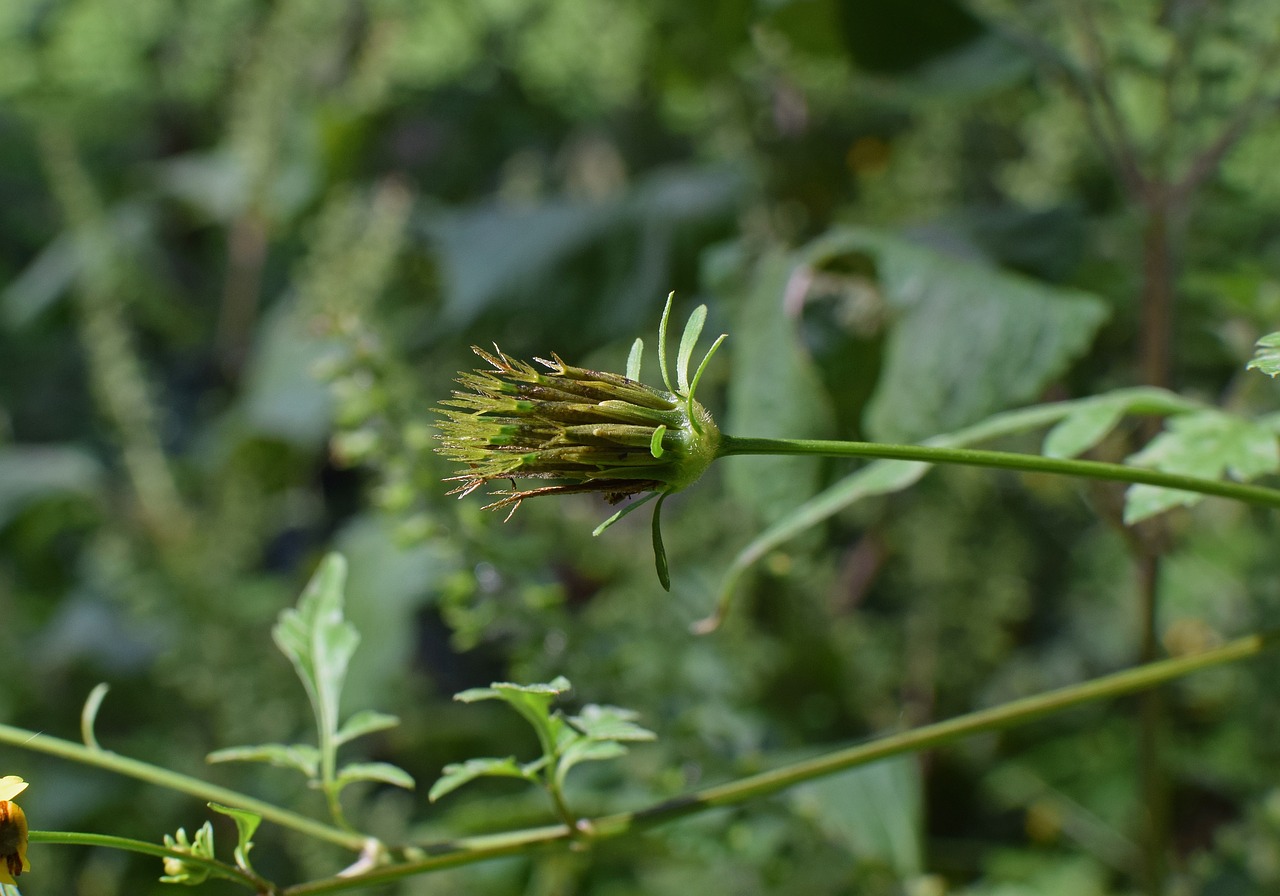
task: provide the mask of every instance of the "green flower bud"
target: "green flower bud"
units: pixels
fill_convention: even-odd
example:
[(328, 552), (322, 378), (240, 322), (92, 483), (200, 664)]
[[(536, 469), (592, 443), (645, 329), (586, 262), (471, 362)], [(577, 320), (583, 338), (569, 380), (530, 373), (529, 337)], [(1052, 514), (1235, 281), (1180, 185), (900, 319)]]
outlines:
[[(510, 489), (496, 491), (486, 509), (510, 508), (508, 518), (526, 498), (596, 492), (613, 505), (638, 494), (646, 496), (597, 528), (597, 533), (647, 499), (658, 496), (653, 535), (661, 580), (669, 587), (657, 520), (662, 498), (695, 482), (718, 455), (721, 436), (711, 416), (694, 397), (697, 382), (724, 335), (709, 350), (690, 383), (687, 364), (707, 313), (704, 305), (695, 310), (682, 338), (677, 366), (678, 387), (673, 389), (666, 368), (665, 334), (671, 303), (669, 296), (660, 331), (660, 360), (666, 391), (637, 381), (643, 344), (637, 340), (628, 363), (628, 376), (567, 365), (558, 355), (536, 361), (541, 368), (509, 357), (495, 346), (494, 353), (472, 347), (491, 367), (461, 374), (457, 381), (466, 388), (442, 403), (438, 453), (467, 466), (464, 471), (446, 480), (459, 483), (450, 493), (464, 497), (492, 482), (510, 482)], [(548, 483), (521, 489), (517, 480), (534, 480)]]
[(527, 497), (594, 492), (615, 504), (629, 496), (649, 492), (674, 492), (697, 480), (716, 455), (720, 435), (709, 413), (699, 404), (617, 374), (570, 366), (553, 354), (551, 360), (536, 359), (548, 372), (502, 354), (472, 349), (494, 368), (463, 374), (458, 381), (469, 389), (444, 402), (440, 453), (470, 468), (450, 480), (461, 483), (451, 492), (465, 496), (491, 481), (554, 480), (555, 484), (496, 492), (501, 497), (487, 508), (516, 507)]

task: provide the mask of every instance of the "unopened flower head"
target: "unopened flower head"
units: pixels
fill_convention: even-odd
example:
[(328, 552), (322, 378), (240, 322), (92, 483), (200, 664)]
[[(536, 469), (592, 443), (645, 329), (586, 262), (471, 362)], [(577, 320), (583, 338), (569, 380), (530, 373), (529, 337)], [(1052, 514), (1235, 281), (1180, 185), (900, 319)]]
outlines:
[(17, 876), (31, 869), (27, 858), (28, 826), (24, 811), (12, 800), (28, 786), (22, 778), (15, 776), (0, 777), (0, 883), (13, 885)]
[[(666, 365), (666, 327), (672, 302), (669, 297), (659, 334), (660, 364), (666, 389), (656, 389), (638, 381), (643, 344), (639, 339), (633, 347), (626, 376), (569, 365), (554, 353), (550, 360), (536, 359), (538, 366), (511, 358), (495, 347), (493, 352), (472, 347), (491, 367), (462, 374), (457, 381), (465, 387), (443, 403), (439, 453), (468, 467), (450, 480), (459, 483), (450, 493), (465, 496), (490, 483), (511, 483), (485, 508), (517, 508), (526, 498), (594, 492), (615, 504), (635, 494), (662, 498), (695, 482), (717, 456), (721, 437), (709, 413), (694, 397), (698, 380), (724, 335), (710, 349), (690, 382), (687, 365), (707, 314), (704, 305), (694, 311), (682, 337), (677, 365), (677, 384), (673, 386)], [(655, 547), (659, 552), (659, 573), (666, 585), (665, 564), (655, 526)], [(517, 485), (518, 479), (546, 482), (523, 489)], [(611, 518), (610, 523), (636, 506), (639, 502)]]

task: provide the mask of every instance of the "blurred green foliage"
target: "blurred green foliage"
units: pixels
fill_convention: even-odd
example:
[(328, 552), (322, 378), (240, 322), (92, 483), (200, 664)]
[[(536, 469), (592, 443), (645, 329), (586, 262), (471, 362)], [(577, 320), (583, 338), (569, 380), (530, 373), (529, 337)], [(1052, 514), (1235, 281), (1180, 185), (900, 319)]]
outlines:
[[(403, 725), (363, 740), (367, 756), (411, 771), (420, 791), (353, 784), (345, 802), (354, 823), (392, 841), (500, 830), (549, 820), (546, 802), (499, 782), (480, 782), (434, 806), (423, 796), (444, 765), (477, 755), (529, 755), (529, 732), (498, 706), (457, 707), (450, 694), (492, 681), (574, 680), (573, 700), (631, 707), (660, 738), (611, 763), (581, 767), (565, 788), (581, 812), (630, 808), (818, 750), (1072, 681), (1135, 661), (1141, 637), (1132, 548), (1112, 489), (973, 469), (934, 472), (912, 491), (857, 503), (762, 559), (721, 632), (693, 638), (736, 551), (791, 507), (852, 470), (846, 462), (735, 457), (666, 509), (673, 593), (658, 589), (641, 514), (592, 539), (606, 508), (589, 498), (527, 503), (509, 523), (444, 497), (430, 411), (477, 344), (621, 371), (633, 336), (648, 335), (671, 288), (684, 312), (702, 301), (729, 342), (699, 392), (730, 433), (752, 436), (923, 438), (1038, 399), (1084, 396), (1139, 381), (1147, 186), (1167, 187), (1177, 280), (1170, 384), (1186, 394), (1252, 417), (1277, 409), (1276, 384), (1243, 366), (1280, 314), (1280, 12), (1270, 0), (1045, 2), (818, 0), (443, 0), (6, 0), (0, 7), (0, 643), (6, 661), (0, 720), (73, 737), (81, 702), (99, 680), (113, 685), (96, 722), (103, 746), (323, 814), (322, 797), (270, 768), (202, 765), (220, 746), (297, 740), (309, 716), (268, 633), (328, 549), (350, 558), (347, 615), (361, 635), (341, 709), (393, 711)], [(1141, 794), (1135, 713), (1125, 704), (1094, 707), (914, 759), (877, 766), (587, 852), (514, 859), (407, 881), (396, 892), (556, 893), (1131, 893), (1140, 886)], [(1168, 770), (1169, 892), (1263, 892), (1280, 887), (1273, 659), (1171, 687), (1159, 736)], [(1269, 625), (1280, 602), (1273, 516), (1214, 500), (1164, 517), (1159, 638), (1175, 654)], [(24, 806), (35, 828), (103, 831), (152, 841), (210, 816), (190, 799), (7, 749), (0, 770), (34, 782)], [(162, 893), (159, 863), (64, 848), (34, 851), (27, 893)], [(331, 874), (349, 858), (266, 827), (258, 832), (255, 866), (277, 880)], [(1139, 427), (1124, 426), (1094, 450), (1112, 460), (1137, 450)]]

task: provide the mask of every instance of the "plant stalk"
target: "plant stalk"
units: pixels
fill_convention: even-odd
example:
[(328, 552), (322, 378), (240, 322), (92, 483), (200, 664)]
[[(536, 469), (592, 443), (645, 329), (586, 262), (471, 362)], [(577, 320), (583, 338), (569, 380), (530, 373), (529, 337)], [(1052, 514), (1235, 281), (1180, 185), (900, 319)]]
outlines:
[(255, 813), (264, 819), (323, 841), (358, 851), (366, 846), (367, 837), (330, 826), (294, 812), (205, 781), (105, 750), (88, 748), (79, 744), (17, 727), (0, 724), (0, 743), (57, 757), (85, 765), (96, 767), (208, 801), (216, 802)]
[(329, 878), (287, 887), (282, 896), (312, 896), (380, 885), (411, 876), (532, 851), (555, 843), (621, 836), (709, 810), (737, 805), (801, 784), (898, 755), (937, 747), (973, 735), (1020, 725), (1083, 704), (1142, 691), (1197, 671), (1252, 657), (1280, 643), (1280, 629), (1237, 639), (1220, 647), (1189, 656), (1155, 662), (940, 722), (881, 738), (742, 779), (680, 796), (637, 811), (619, 813), (581, 822), (575, 828), (562, 824), (428, 844), (415, 848), (426, 854), (423, 858), (382, 867), (367, 873), (346, 878)]
[(1280, 489), (1171, 473), (1129, 465), (1087, 460), (1055, 458), (1032, 454), (964, 448), (953, 448), (918, 445), (829, 440), (744, 438), (722, 434), (718, 456), (753, 455), (799, 455), (916, 461), (933, 464), (951, 464), (1045, 473), (1075, 477), (1150, 485), (1233, 499), (1280, 509)]

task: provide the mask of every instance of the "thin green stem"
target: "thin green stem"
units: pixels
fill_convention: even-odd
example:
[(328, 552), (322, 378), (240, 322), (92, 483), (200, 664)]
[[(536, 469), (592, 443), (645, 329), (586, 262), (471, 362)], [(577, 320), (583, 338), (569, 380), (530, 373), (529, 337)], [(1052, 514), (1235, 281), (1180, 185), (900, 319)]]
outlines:
[(110, 835), (76, 832), (42, 831), (31, 831), (28, 838), (31, 843), (58, 845), (93, 846), (145, 854), (161, 858), (176, 858), (190, 866), (196, 866), (208, 870), (212, 875), (237, 882), (260, 894), (279, 894), (279, 887), (255, 874), (217, 860), (205, 858), (152, 843)]
[(125, 757), (109, 751), (92, 749), (73, 742), (5, 724), (0, 724), (0, 743), (100, 768), (198, 798), (254, 812), (264, 819), (323, 841), (358, 851), (365, 846), (366, 838), (358, 834), (342, 830), (238, 792), (138, 760)]
[(1087, 460), (1054, 458), (1031, 454), (976, 449), (866, 442), (794, 439), (742, 438), (722, 434), (718, 457), (760, 454), (779, 455), (800, 455), (917, 461), (933, 464), (951, 464), (1045, 473), (1085, 478), (1143, 484), (1229, 498), (1280, 509), (1280, 490), (1230, 481), (1209, 479), (1126, 465)]
[(891, 757), (944, 745), (969, 736), (1022, 724), (1083, 704), (1140, 691), (1203, 669), (1252, 657), (1280, 642), (1280, 630), (1245, 637), (1195, 655), (1156, 662), (893, 735), (672, 799), (639, 811), (619, 813), (581, 822), (576, 827), (557, 825), (423, 845), (423, 858), (382, 867), (368, 873), (345, 878), (328, 878), (285, 888), (282, 896), (306, 896), (369, 887), (420, 874), (516, 854), (583, 837), (617, 837), (708, 810), (736, 805), (794, 786)]

